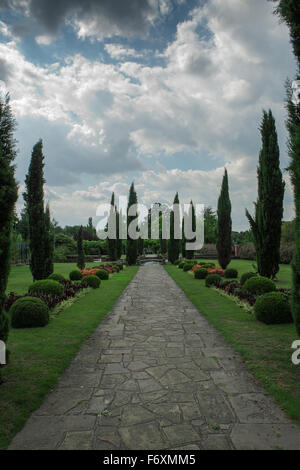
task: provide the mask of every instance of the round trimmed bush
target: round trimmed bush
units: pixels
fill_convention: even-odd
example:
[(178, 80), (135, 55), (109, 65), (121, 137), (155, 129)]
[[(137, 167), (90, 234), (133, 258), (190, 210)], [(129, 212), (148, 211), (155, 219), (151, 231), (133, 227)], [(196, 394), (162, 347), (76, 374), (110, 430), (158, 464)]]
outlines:
[(64, 286), (57, 281), (55, 280), (50, 279), (46, 279), (44, 280), (40, 280), (36, 281), (29, 286), (28, 292), (31, 294), (43, 294), (48, 295), (63, 296), (64, 292)]
[(48, 279), (56, 280), (57, 281), (61, 281), (65, 280), (64, 276), (60, 274), (56, 273), (52, 273), (52, 274), (48, 276)]
[(103, 280), (107, 280), (109, 279), (109, 275), (108, 271), (107, 271), (103, 269), (99, 269), (101, 270), (97, 271), (95, 275), (98, 277), (99, 277), (99, 279)]
[(98, 288), (100, 285), (101, 281), (99, 277), (95, 275), (87, 275), (86, 277), (85, 275), (81, 282), (86, 284), (90, 287), (94, 288)]
[(227, 268), (224, 272), (224, 273), (225, 278), (237, 278), (238, 276), (238, 271), (236, 269), (232, 268)]
[(185, 262), (181, 262), (178, 264), (178, 268), (183, 269), (183, 267), (185, 264)]
[(254, 305), (254, 310), (256, 319), (266, 324), (271, 324), (292, 323), (293, 320), (289, 301), (288, 296), (280, 292), (268, 292), (257, 299)]
[(49, 321), (49, 311), (48, 307), (45, 302), (38, 298), (34, 297), (27, 296), (19, 299), (14, 302), (9, 311), (9, 313), (11, 316), (11, 324), (13, 328), (41, 327), (47, 325)]
[(241, 285), (244, 285), (246, 281), (252, 277), (257, 277), (257, 274), (252, 272), (246, 272), (248, 273), (244, 273), (241, 277), (240, 281)]
[(207, 269), (203, 268), (199, 268), (194, 271), (194, 275), (195, 279), (205, 279), (207, 277), (208, 273)]
[(82, 279), (82, 275), (80, 271), (78, 270), (74, 270), (70, 272), (69, 275), (70, 280), (74, 281), (76, 280), (80, 280)]
[(222, 279), (220, 275), (216, 274), (208, 274), (205, 280), (205, 283), (206, 287), (209, 287), (213, 285), (217, 287), (220, 285)]
[(183, 271), (187, 272), (188, 271), (192, 269), (193, 265), (193, 263), (184, 263), (183, 267)]
[(274, 282), (268, 278), (261, 276), (254, 276), (247, 280), (243, 286), (243, 290), (244, 290), (254, 295), (261, 295), (265, 293), (274, 291), (276, 290), (276, 286)]

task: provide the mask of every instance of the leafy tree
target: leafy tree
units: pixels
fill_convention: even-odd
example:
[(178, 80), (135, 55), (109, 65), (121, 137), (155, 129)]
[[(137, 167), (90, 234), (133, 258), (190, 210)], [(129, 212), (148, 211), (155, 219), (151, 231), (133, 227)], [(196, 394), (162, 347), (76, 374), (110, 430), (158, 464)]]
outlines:
[(4, 311), (5, 294), (10, 268), (10, 252), (12, 227), (14, 219), (14, 208), (18, 193), (14, 174), (15, 170), (13, 162), (16, 156), (15, 141), (13, 137), (13, 133), (15, 129), (15, 119), (13, 118), (9, 102), (9, 95), (6, 95), (5, 99), (0, 98), (0, 191), (0, 218), (1, 222), (0, 227), (0, 340), (6, 342), (8, 337), (9, 329), (9, 324), (8, 319)]
[(253, 233), (257, 259), (257, 265), (259, 274), (266, 277), (274, 278), (279, 270), (280, 254), (280, 247), (281, 227), (283, 210), (284, 183), (279, 164), (279, 149), (277, 141), (277, 135), (274, 118), (270, 109), (269, 112), (263, 111), (263, 119), (260, 129), (262, 140), (262, 147), (259, 157), (259, 165), (257, 170), (258, 180), (258, 197), (255, 207), (255, 219), (246, 210), (246, 215), (249, 221)]
[[(138, 251), (137, 250), (137, 239), (132, 239), (129, 235), (127, 230), (127, 246), (126, 257), (128, 265), (136, 265)], [(134, 183), (132, 183), (130, 189), (129, 194), (129, 198), (127, 210), (127, 229), (128, 229), (129, 225), (135, 221), (136, 225), (137, 223), (137, 215), (128, 215), (129, 208), (134, 204), (137, 204), (137, 196), (134, 187)]]
[(204, 243), (207, 244), (211, 244), (216, 243), (217, 223), (217, 216), (215, 212), (213, 211), (212, 207), (208, 206), (209, 207), (205, 207), (204, 214)]
[(92, 217), (89, 217), (88, 221), (87, 230), (86, 230), (88, 233), (91, 241), (94, 240), (98, 240), (97, 233), (96, 234), (96, 229), (93, 225), (93, 221)]
[(29, 240), (29, 222), (28, 213), (26, 209), (26, 207), (25, 207), (21, 210), (20, 215), (21, 216), (17, 218), (15, 228), (17, 233), (21, 234), (23, 240), (25, 241)]
[(83, 228), (81, 225), (78, 232), (77, 243), (77, 265), (79, 269), (83, 270), (85, 266), (85, 257), (83, 245)]
[[(175, 235), (180, 229), (179, 225), (180, 221), (179, 216), (180, 218), (179, 207), (179, 202), (178, 193), (176, 193), (173, 204), (176, 205), (173, 209), (170, 214), (170, 237), (168, 245), (168, 259), (172, 264), (179, 258), (180, 246), (180, 241), (179, 239), (175, 239)], [(175, 227), (176, 222), (177, 223), (177, 227)]]
[(47, 204), (45, 214), (45, 273), (47, 277), (51, 274), (53, 273), (53, 268), (54, 248), (54, 229), (52, 223), (51, 224), (50, 213), (49, 204)]
[[(290, 160), (289, 169), (294, 190), (295, 212), (296, 212), (295, 225), (295, 246), (294, 257), (292, 262), (293, 278), (293, 284), (292, 307), (293, 315), (297, 332), (300, 336), (300, 157), (300, 103), (293, 102), (291, 90), (290, 86), (287, 86), (287, 109), (288, 113), (287, 126), (289, 134), (288, 148)], [(300, 24), (299, 20), (300, 16), (300, 2), (297, 0), (280, 0), (276, 12), (287, 24), (289, 28), (291, 41), (297, 64), (296, 78), (300, 80)]]
[(43, 279), (47, 277), (47, 273), (45, 269), (46, 257), (45, 244), (46, 238), (44, 204), (44, 182), (45, 182), (43, 170), (44, 166), (44, 160), (42, 139), (40, 140), (34, 145), (32, 153), (31, 160), (27, 176), (25, 181), (26, 187), (26, 193), (23, 194), (26, 204), (26, 208), (28, 213), (29, 225), (29, 236), (30, 240), (29, 244), (31, 256), (30, 259), (30, 267), (33, 278), (35, 280)]
[(295, 241), (295, 219), (291, 221), (286, 221), (282, 222), (281, 235), (281, 243), (284, 244), (294, 243)]
[(226, 168), (223, 177), (220, 195), (218, 201), (217, 215), (218, 219), (217, 228), (217, 242), (216, 246), (218, 254), (218, 260), (221, 267), (225, 270), (231, 259), (232, 242), (231, 237), (232, 224), (231, 217), (231, 204), (229, 196), (228, 176)]
[(186, 255), (186, 246), (185, 248), (186, 243), (185, 234), (184, 229), (185, 231), (184, 224), (184, 216), (182, 219), (182, 232), (181, 247), (181, 251), (182, 257), (185, 257)]

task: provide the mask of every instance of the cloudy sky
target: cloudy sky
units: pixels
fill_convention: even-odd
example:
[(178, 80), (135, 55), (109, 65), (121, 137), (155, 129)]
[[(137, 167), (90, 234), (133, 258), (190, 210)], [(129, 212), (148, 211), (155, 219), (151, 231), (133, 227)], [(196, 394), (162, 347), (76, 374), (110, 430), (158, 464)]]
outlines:
[[(118, 195), (127, 195), (131, 181), (135, 182), (139, 201), (149, 205), (154, 202), (172, 203), (176, 190), (182, 202), (194, 201), (216, 207), (224, 166), (228, 169), (232, 207), (233, 228), (240, 231), (249, 228), (244, 213), (246, 207), (252, 210), (257, 191), (256, 168), (260, 145), (259, 126), (263, 109), (272, 109), (276, 121), (280, 145), (282, 170), (287, 167), (284, 97), (284, 83), (287, 77), (294, 78), (296, 67), (289, 41), (288, 29), (272, 13), (275, 4), (264, 0), (93, 0), (0, 0), (0, 76), (11, 96), (11, 104), (19, 126), (16, 135), (19, 149), (16, 174), (22, 191), (33, 145), (39, 138), (43, 138), (45, 159), (46, 193), (53, 215), (60, 225), (86, 223), (89, 216), (95, 216), (97, 204), (109, 201), (112, 190)], [(291, 187), (285, 170), (286, 188), (284, 220), (290, 220), (294, 214)], [(21, 197), (17, 208), (23, 207)]]

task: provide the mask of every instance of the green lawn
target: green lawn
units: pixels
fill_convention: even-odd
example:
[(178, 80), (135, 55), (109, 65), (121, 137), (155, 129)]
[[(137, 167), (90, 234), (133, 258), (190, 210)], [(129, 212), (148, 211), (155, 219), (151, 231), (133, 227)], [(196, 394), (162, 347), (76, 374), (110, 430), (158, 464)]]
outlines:
[[(233, 301), (218, 294), (215, 290), (205, 287), (204, 280), (197, 280), (191, 275), (172, 265), (166, 265), (166, 270), (183, 290), (197, 308), (222, 335), (233, 348), (246, 362), (249, 368), (265, 388), (273, 395), (275, 399), (295, 422), (300, 423), (300, 365), (294, 365), (291, 361), (292, 350), (291, 345), (294, 340), (298, 338), (293, 324), (281, 325), (266, 325), (257, 321), (254, 316), (237, 306)], [(278, 286), (290, 287), (290, 266), (281, 265)], [(230, 267), (236, 267), (239, 271), (239, 275), (249, 270), (251, 262), (240, 260), (231, 262)]]
[[(10, 329), (8, 348), (10, 352), (10, 362), (3, 370), (4, 382), (0, 387), (0, 401), (1, 405), (0, 422), (0, 449), (5, 449), (16, 433), (23, 427), (31, 412), (40, 406), (45, 396), (55, 384), (83, 342), (90, 336), (102, 319), (110, 310), (115, 302), (137, 271), (138, 267), (128, 267), (114, 275), (107, 281), (102, 281), (100, 288), (91, 291), (86, 295), (75, 302), (69, 307), (65, 309), (44, 328), (18, 329)], [(13, 290), (19, 293), (26, 292), (31, 279), (28, 267), (16, 267), (12, 269), (7, 292)], [(66, 275), (74, 268), (73, 264), (55, 264), (55, 271)]]

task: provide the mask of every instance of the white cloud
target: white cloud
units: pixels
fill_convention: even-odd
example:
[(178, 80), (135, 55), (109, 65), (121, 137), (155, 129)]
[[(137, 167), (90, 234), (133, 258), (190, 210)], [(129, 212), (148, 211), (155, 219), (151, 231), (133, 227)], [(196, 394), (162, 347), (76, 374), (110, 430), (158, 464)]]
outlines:
[[(131, 58), (119, 64), (107, 64), (100, 61), (90, 61), (79, 54), (69, 58), (63, 66), (53, 64), (42, 68), (27, 61), (19, 51), (15, 42), (0, 45), (0, 58), (7, 67), (7, 84), (11, 92), (13, 108), (19, 117), (38, 118), (66, 126), (65, 139), (74, 145), (85, 145), (90, 154), (85, 155), (85, 164), (89, 174), (106, 169), (106, 175), (125, 172), (134, 168), (136, 155), (149, 166), (149, 157), (164, 155), (171, 159), (174, 153), (198, 155), (198, 168), (187, 170), (143, 170), (138, 183), (145, 198), (159, 200), (165, 196), (172, 199), (175, 190), (190, 191), (192, 197), (207, 198), (209, 204), (215, 205), (224, 164), (229, 168), (235, 224), (244, 219), (244, 207), (251, 209), (252, 201), (256, 199), (256, 166), (260, 145), (259, 124), (263, 108), (271, 108), (276, 118), (282, 148), (282, 166), (286, 166), (284, 118), (284, 83), (286, 76), (294, 74), (294, 64), (287, 28), (272, 14), (273, 4), (259, 0), (248, 2), (240, 0), (211, 0), (202, 8), (195, 9), (187, 20), (178, 24), (176, 36), (161, 55), (165, 60), (165, 66), (147, 66), (133, 61), (138, 55), (134, 49), (120, 44), (106, 44), (107, 53), (117, 59)], [(84, 164), (77, 158), (72, 163), (70, 158), (62, 158), (59, 163), (66, 173), (83, 172)], [(218, 158), (220, 168), (204, 170), (209, 166), (205, 160), (209, 155)], [(95, 29), (82, 30), (81, 36), (96, 35), (100, 25), (95, 23)], [(155, 12), (159, 7), (165, 15), (170, 4), (153, 2)], [(75, 196), (85, 201), (90, 192), (83, 188)], [(91, 23), (82, 23), (81, 27), (90, 27)], [(289, 212), (292, 204), (289, 198)]]
[(35, 41), (36, 39), (37, 44), (42, 45), (51, 45), (55, 38), (53, 36), (47, 35), (38, 35), (40, 36), (36, 36)]

